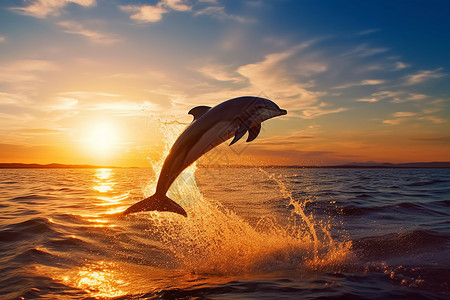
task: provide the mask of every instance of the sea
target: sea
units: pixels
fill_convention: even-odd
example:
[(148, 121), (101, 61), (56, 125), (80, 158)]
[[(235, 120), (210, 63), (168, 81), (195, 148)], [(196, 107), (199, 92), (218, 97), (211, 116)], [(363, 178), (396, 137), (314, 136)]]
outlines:
[(158, 173), (152, 168), (32, 169), (0, 169), (0, 299), (450, 299), (450, 169), (406, 169), (360, 168), (354, 169), (278, 167), (199, 167), (192, 165), (177, 180), (167, 195), (187, 209), (188, 217), (165, 212), (144, 212), (121, 218), (118, 214), (132, 204), (153, 193)]

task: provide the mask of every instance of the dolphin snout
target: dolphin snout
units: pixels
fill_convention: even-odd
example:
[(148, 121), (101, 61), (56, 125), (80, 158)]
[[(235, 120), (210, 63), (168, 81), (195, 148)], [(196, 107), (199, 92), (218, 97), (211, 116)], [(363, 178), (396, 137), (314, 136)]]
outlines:
[(287, 114), (287, 110), (282, 109), (281, 108), (279, 112), (281, 116), (282, 115), (286, 115)]

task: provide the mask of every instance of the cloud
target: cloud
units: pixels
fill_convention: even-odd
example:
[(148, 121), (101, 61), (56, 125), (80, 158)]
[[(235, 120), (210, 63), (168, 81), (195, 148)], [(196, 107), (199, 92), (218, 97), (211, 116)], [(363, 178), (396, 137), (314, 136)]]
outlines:
[(0, 82), (13, 83), (19, 82), (34, 81), (40, 81), (40, 80), (36, 73), (53, 71), (57, 69), (56, 65), (50, 61), (42, 60), (17, 60), (19, 61), (14, 61), (0, 68)]
[(342, 112), (347, 109), (340, 107), (335, 107), (319, 99), (327, 92), (309, 89), (314, 86), (312, 77), (327, 70), (327, 64), (317, 58), (317, 54), (305, 53), (306, 49), (315, 43), (315, 39), (290, 47), (284, 51), (267, 54), (258, 61), (236, 67), (218, 63), (208, 63), (203, 66), (195, 68), (196, 71), (219, 82), (208, 82), (202, 81), (202, 85), (197, 85), (198, 89), (194, 96), (189, 97), (190, 101), (203, 104), (217, 103), (217, 94), (223, 94), (230, 98), (245, 95), (255, 95), (275, 100), (283, 108), (289, 110), (288, 118), (297, 117), (310, 119), (327, 114)]
[(434, 116), (426, 116), (418, 118), (421, 120), (425, 120), (430, 121), (433, 123), (437, 124), (441, 124), (447, 122), (447, 120), (445, 119)]
[(387, 48), (377, 48), (371, 47), (367, 44), (363, 44), (358, 46), (354, 49), (343, 54), (343, 56), (349, 56), (366, 57), (371, 56), (385, 52), (389, 51), (389, 49)]
[(56, 16), (59, 15), (64, 7), (71, 3), (74, 3), (86, 7), (94, 6), (96, 4), (96, 0), (33, 0), (28, 6), (22, 7), (11, 7), (10, 9), (18, 13), (25, 15), (32, 16), (38, 18), (44, 18), (50, 15)]
[(168, 10), (164, 8), (160, 5), (161, 2), (155, 6), (149, 5), (134, 5), (120, 6), (122, 11), (132, 13), (130, 17), (131, 19), (141, 23), (157, 22), (161, 20), (163, 14), (168, 12)]
[(80, 35), (89, 39), (97, 43), (106, 44), (110, 44), (120, 41), (117, 39), (115, 39), (108, 36), (98, 31), (91, 30), (84, 27), (84, 25), (74, 21), (62, 21), (57, 24), (59, 25), (65, 29), (64, 31), (71, 34)]
[(402, 91), (381, 91), (379, 92), (374, 93), (369, 97), (357, 99), (357, 101), (362, 102), (377, 102), (383, 100), (388, 100), (394, 103), (402, 103), (412, 101), (421, 101), (426, 99), (430, 97), (424, 94), (413, 93)]
[(429, 115), (427, 116), (421, 116), (417, 113), (411, 112), (397, 112), (392, 114), (393, 116), (397, 118), (397, 119), (384, 120), (383, 123), (386, 124), (393, 125), (397, 125), (402, 123), (408, 119), (406, 118), (415, 117), (417, 117), (413, 120), (424, 120), (429, 121), (435, 124), (441, 124), (447, 122), (447, 120), (445, 119), (434, 116)]
[(409, 65), (405, 63), (399, 61), (395, 63), (395, 70), (401, 70), (409, 67)]
[(362, 36), (369, 35), (376, 32), (380, 31), (380, 29), (368, 29), (366, 30), (360, 31), (355, 34), (358, 36)]
[(359, 86), (378, 85), (382, 84), (386, 82), (385, 80), (375, 79), (366, 79), (368, 80), (363, 80), (359, 82), (351, 83), (339, 86), (333, 87), (335, 89), (343, 89), (351, 87)]
[(236, 21), (241, 23), (252, 22), (254, 20), (231, 14), (228, 14), (223, 6), (210, 6), (200, 10), (195, 13), (195, 16), (204, 15), (212, 16), (213, 17), (222, 20), (231, 20)]
[(219, 64), (207, 64), (207, 65), (200, 67), (200, 68), (196, 70), (206, 76), (218, 81), (230, 81), (236, 83), (241, 83), (245, 81), (245, 78), (240, 75), (236, 71), (232, 70), (232, 66), (223, 65)]
[(356, 101), (361, 102), (368, 102), (372, 103), (377, 102), (381, 99), (375, 98), (377, 97), (372, 97), (370, 98), (361, 98), (356, 100)]
[(59, 93), (49, 102), (40, 106), (51, 111), (69, 111), (73, 112), (90, 111), (95, 111), (108, 112), (112, 114), (124, 116), (132, 116), (139, 115), (143, 107), (151, 108), (154, 111), (159, 110), (158, 104), (152, 103), (148, 101), (142, 101), (140, 102), (128, 100), (124, 95), (100, 92), (76, 91), (68, 92)]
[(162, 0), (153, 5), (144, 4), (142, 5), (124, 5), (120, 6), (120, 9), (125, 12), (130, 13), (130, 18), (139, 23), (154, 23), (162, 20), (164, 14), (174, 11), (179, 11), (186, 12), (191, 11), (195, 8), (194, 16), (206, 15), (221, 20), (230, 20), (242, 23), (253, 22), (253, 19), (245, 18), (240, 16), (227, 13), (224, 6), (219, 5), (217, 1), (213, 0), (199, 0), (195, 1), (175, 0)]
[[(299, 80), (300, 78), (296, 78), (295, 74), (302, 73), (302, 78), (306, 80), (305, 74), (312, 75), (311, 73), (319, 73), (326, 69), (326, 65), (322, 63), (324, 67), (318, 68), (308, 68), (308, 62), (300, 63), (295, 55), (312, 45), (315, 41), (309, 41), (290, 48), (284, 52), (274, 53), (265, 56), (264, 60), (254, 63), (241, 66), (237, 70), (238, 73), (248, 79), (251, 88), (258, 91), (270, 91), (272, 98), (278, 99), (281, 104), (285, 105), (287, 109), (295, 110), (304, 109), (306, 113), (304, 117), (311, 117), (320, 115), (319, 111), (326, 113), (339, 112), (333, 109), (322, 109), (327, 105), (323, 103), (318, 104), (318, 98), (324, 95), (324, 92), (308, 90), (306, 87), (311, 84), (301, 84)], [(306, 68), (308, 72), (302, 72), (297, 69)]]
[(120, 6), (120, 9), (125, 12), (131, 13), (131, 19), (141, 23), (153, 23), (162, 20), (163, 14), (170, 12), (171, 10), (180, 11), (189, 11), (193, 8), (183, 0), (163, 0), (154, 5), (128, 5)]
[(392, 115), (395, 117), (410, 117), (418, 115), (416, 114), (418, 113), (408, 112), (397, 112)]
[(383, 122), (384, 124), (393, 125), (398, 125), (404, 121), (404, 119), (394, 119), (390, 120), (384, 120)]
[(164, 1), (160, 1), (164, 3), (162, 4), (174, 10), (179, 11), (190, 11), (192, 8), (193, 7), (189, 5), (185, 2), (187, 1), (179, 0), (166, 0)]
[(342, 108), (330, 109), (326, 109), (322, 108), (319, 104), (319, 106), (306, 109), (302, 110), (301, 115), (302, 118), (307, 119), (311, 119), (324, 115), (329, 114), (342, 112), (347, 110), (347, 108)]
[(2, 36), (0, 36), (0, 43), (5, 42), (6, 41), (6, 37)]
[(412, 85), (421, 83), (434, 78), (440, 78), (446, 75), (447, 74), (442, 73), (442, 68), (437, 68), (439, 69), (431, 70), (423, 70), (411, 75), (407, 76), (406, 79), (406, 84), (408, 85)]
[(397, 103), (402, 103), (412, 101), (419, 101), (424, 100), (428, 98), (428, 96), (424, 94), (412, 93), (399, 93), (399, 96), (393, 98), (392, 101), (392, 102)]
[(430, 143), (435, 143), (450, 144), (450, 136), (438, 136), (440, 137), (422, 138), (413, 138), (410, 140), (415, 141)]
[(24, 103), (27, 101), (27, 97), (23, 95), (10, 93), (2, 92), (0, 92), (0, 105), (5, 104), (13, 104)]

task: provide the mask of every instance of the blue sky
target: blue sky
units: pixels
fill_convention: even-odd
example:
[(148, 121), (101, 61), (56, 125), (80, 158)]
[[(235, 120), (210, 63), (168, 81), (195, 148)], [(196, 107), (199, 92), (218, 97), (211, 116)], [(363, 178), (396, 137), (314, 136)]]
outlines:
[[(195, 105), (214, 105), (235, 96), (258, 95), (270, 98), (289, 111), (287, 116), (272, 121), (265, 126), (263, 134), (246, 149), (245, 155), (234, 159), (259, 164), (326, 164), (371, 160), (395, 162), (450, 160), (449, 105), (450, 1), (279, 1), (164, 0), (156, 1), (42, 0), (19, 1), (3, 0), (0, 4), (0, 142), (2, 161), (81, 163), (105, 163), (123, 165), (143, 165), (148, 157), (157, 157), (163, 146), (163, 137), (156, 127), (162, 116), (188, 123), (191, 119), (185, 113)], [(94, 138), (89, 134), (103, 127), (103, 135), (114, 135), (114, 141), (95, 156), (84, 145)]]

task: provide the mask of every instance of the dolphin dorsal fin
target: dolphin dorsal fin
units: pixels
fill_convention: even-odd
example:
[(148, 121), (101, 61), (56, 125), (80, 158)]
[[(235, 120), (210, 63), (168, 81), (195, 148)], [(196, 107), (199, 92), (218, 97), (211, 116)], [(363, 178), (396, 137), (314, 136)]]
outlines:
[(198, 119), (209, 110), (212, 108), (208, 106), (198, 106), (193, 108), (187, 113), (194, 116), (194, 120), (192, 121), (196, 121)]
[(249, 128), (248, 133), (249, 131), (248, 137), (246, 141), (246, 142), (250, 142), (254, 140), (259, 134), (261, 129), (261, 123), (259, 123)]

